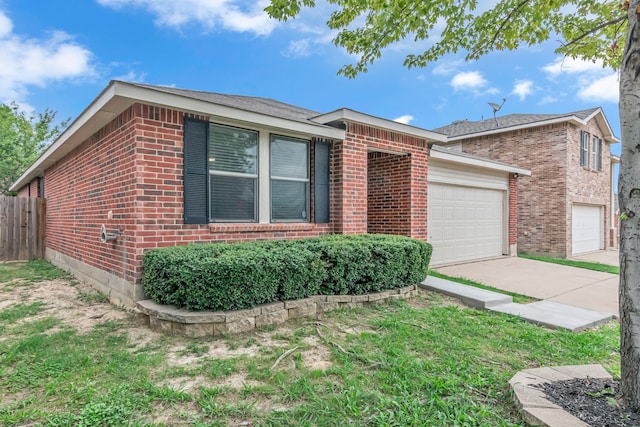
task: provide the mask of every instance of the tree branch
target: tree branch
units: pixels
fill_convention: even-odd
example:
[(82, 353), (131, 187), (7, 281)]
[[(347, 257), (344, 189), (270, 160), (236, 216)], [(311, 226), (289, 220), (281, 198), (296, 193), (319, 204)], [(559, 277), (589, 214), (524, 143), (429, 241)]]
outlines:
[(590, 30), (582, 34), (578, 37), (563, 45), (563, 47), (567, 47), (576, 44), (581, 40), (605, 27), (623, 22), (627, 19), (626, 15), (613, 20), (608, 21), (598, 25)]

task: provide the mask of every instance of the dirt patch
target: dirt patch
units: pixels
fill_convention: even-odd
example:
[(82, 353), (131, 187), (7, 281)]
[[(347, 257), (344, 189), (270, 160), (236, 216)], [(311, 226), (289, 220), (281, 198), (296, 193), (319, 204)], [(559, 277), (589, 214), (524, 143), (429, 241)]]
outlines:
[(319, 337), (311, 336), (304, 338), (304, 342), (308, 347), (301, 352), (302, 356), (302, 360), (305, 367), (310, 370), (326, 370), (333, 366), (333, 363), (330, 361), (331, 357), (330, 349), (320, 341)]
[(107, 321), (122, 321), (128, 318), (127, 312), (116, 308), (108, 303), (87, 302), (81, 301), (80, 294), (97, 295), (96, 290), (86, 284), (78, 283), (71, 285), (68, 280), (59, 279), (39, 282), (23, 286), (5, 286), (2, 293), (3, 299), (1, 309), (17, 303), (26, 304), (40, 302), (45, 304), (43, 311), (36, 315), (23, 320), (24, 323), (48, 317), (54, 317), (59, 318), (64, 326), (76, 329), (79, 333), (84, 334), (92, 330), (97, 324)]

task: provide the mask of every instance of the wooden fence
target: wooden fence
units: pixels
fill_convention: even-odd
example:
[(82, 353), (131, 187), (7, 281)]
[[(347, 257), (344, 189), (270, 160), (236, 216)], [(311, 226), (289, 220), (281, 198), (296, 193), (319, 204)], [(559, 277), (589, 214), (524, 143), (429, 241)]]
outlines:
[(45, 244), (46, 210), (46, 200), (41, 198), (7, 197), (0, 195), (0, 261), (28, 260), (44, 258)]

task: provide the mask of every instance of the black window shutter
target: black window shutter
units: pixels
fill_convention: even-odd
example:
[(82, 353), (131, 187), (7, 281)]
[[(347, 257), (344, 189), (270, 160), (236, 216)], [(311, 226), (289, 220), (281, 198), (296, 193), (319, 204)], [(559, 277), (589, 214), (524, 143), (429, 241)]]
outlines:
[(204, 224), (208, 223), (208, 200), (207, 193), (208, 171), (208, 122), (199, 120), (185, 118), (184, 123), (184, 224)]
[(329, 160), (330, 154), (330, 144), (327, 142), (315, 141), (314, 170), (314, 201), (315, 223), (329, 223), (330, 219), (330, 195), (329, 186), (330, 164)]

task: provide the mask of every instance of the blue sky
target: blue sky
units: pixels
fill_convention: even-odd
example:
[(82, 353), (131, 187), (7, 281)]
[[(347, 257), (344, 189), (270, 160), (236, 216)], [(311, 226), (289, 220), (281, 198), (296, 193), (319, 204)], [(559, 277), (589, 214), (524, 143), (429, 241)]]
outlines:
[[(561, 113), (599, 106), (603, 108), (615, 134), (620, 136), (617, 73), (596, 63), (573, 61), (553, 54), (557, 41), (513, 52), (495, 52), (476, 62), (464, 62), (461, 56), (449, 56), (423, 69), (408, 70), (401, 65), (405, 56), (425, 46), (406, 40), (385, 51), (383, 58), (370, 67), (370, 71), (353, 80), (335, 75), (340, 66), (354, 62), (354, 58), (331, 43), (333, 35), (324, 25), (332, 7), (323, 3), (314, 10), (305, 10), (299, 18), (285, 23), (270, 20), (262, 10), (267, 2), (248, 0), (89, 0), (80, 1), (0, 0), (0, 102), (16, 101), (28, 111), (41, 111), (47, 107), (59, 112), (59, 118), (76, 118), (112, 79), (224, 93), (268, 97), (322, 112), (344, 107), (430, 129), (461, 119), (477, 120), (493, 116), (488, 102), (501, 103), (504, 96), (507, 100), (500, 114), (521, 113)], [(619, 154), (621, 144), (614, 144), (612, 152)], [(492, 0), (483, 0), (484, 7), (489, 7)]]

